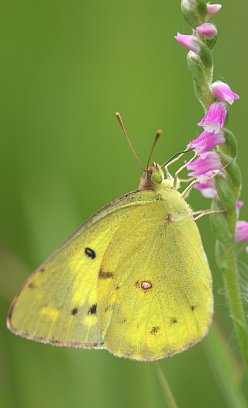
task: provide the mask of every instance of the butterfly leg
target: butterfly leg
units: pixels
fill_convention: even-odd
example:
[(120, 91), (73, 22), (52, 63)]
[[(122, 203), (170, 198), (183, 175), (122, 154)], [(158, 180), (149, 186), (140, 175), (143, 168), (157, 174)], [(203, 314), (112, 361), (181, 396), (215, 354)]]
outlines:
[(221, 213), (225, 213), (225, 210), (212, 210), (206, 209), (208, 210), (202, 210), (193, 212), (192, 215), (197, 215), (194, 219), (195, 221), (203, 217), (204, 216), (212, 214)]
[(173, 177), (169, 171), (167, 166), (166, 165), (165, 170), (166, 176), (168, 180), (173, 181)]
[(194, 179), (185, 190), (181, 194), (184, 199), (189, 195), (194, 185), (202, 182), (203, 181), (207, 181), (213, 179), (218, 173), (215, 174), (211, 176), (199, 178), (194, 178)]
[(185, 184), (190, 183), (194, 180), (195, 180), (195, 177), (191, 177), (187, 179), (180, 179), (182, 178), (179, 179), (180, 183), (187, 183)]
[(177, 189), (179, 187), (179, 183), (178, 176), (188, 165), (189, 164), (197, 157), (197, 155), (196, 153), (193, 157), (177, 170), (174, 177), (174, 181), (173, 185), (174, 189)]

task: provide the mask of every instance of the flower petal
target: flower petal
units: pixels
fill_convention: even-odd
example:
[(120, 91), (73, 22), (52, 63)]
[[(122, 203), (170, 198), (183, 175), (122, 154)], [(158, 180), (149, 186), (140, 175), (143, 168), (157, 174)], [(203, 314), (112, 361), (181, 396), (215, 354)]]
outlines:
[(213, 94), (215, 97), (216, 98), (222, 99), (223, 101), (227, 102), (232, 105), (234, 101), (239, 99), (240, 98), (239, 95), (232, 91), (232, 90), (229, 85), (221, 81), (215, 81), (211, 86), (211, 87)]
[(203, 118), (198, 124), (199, 126), (203, 126), (205, 130), (209, 132), (217, 133), (221, 130), (220, 129), (224, 127), (225, 122), (227, 113), (227, 111), (225, 103), (221, 102), (213, 102), (215, 103), (211, 104), (207, 112)]

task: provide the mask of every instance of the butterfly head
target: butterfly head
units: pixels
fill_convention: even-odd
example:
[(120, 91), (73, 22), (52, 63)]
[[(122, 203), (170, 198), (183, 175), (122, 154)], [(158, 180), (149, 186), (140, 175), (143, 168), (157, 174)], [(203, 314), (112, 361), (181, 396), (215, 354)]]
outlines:
[(153, 164), (146, 169), (145, 169), (142, 175), (139, 187), (139, 190), (159, 190), (162, 188), (172, 188), (173, 184), (173, 181), (164, 178), (164, 173), (160, 165), (156, 163), (151, 163)]

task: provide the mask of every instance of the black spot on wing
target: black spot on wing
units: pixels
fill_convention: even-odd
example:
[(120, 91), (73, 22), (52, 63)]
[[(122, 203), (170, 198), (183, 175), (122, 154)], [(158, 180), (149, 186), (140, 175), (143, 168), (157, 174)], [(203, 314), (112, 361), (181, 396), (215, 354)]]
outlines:
[(172, 317), (174, 318), (171, 318), (171, 324), (176, 324), (178, 322), (176, 318)]
[(114, 273), (112, 272), (106, 272), (101, 269), (99, 271), (99, 279), (109, 279), (114, 277)]
[(196, 307), (195, 305), (191, 305), (190, 309), (192, 310), (190, 311), (194, 311)]
[(36, 287), (35, 283), (34, 282), (30, 282), (28, 285), (28, 288), (33, 289)]
[(152, 326), (152, 329), (150, 333), (153, 335), (156, 335), (158, 332), (160, 328), (158, 326), (154, 326), (153, 328)]
[(97, 310), (97, 304), (94, 304), (89, 308), (88, 313), (90, 315), (96, 314)]
[(85, 255), (92, 259), (96, 258), (96, 252), (92, 249), (88, 247), (86, 247), (85, 250)]
[(76, 315), (78, 312), (78, 307), (74, 307), (71, 312), (72, 315)]

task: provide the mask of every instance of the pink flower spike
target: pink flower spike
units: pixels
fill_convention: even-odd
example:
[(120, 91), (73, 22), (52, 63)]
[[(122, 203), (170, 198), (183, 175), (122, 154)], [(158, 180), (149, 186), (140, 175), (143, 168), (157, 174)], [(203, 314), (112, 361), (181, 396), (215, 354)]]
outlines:
[(190, 170), (195, 170), (192, 172), (188, 175), (194, 177), (199, 176), (205, 176), (208, 172), (220, 170), (222, 168), (222, 164), (220, 158), (218, 154), (214, 152), (207, 152), (199, 157), (199, 158), (191, 163), (188, 164), (187, 167)]
[(175, 38), (179, 43), (183, 45), (197, 54), (199, 54), (201, 46), (203, 44), (200, 39), (196, 36), (192, 35), (185, 35), (178, 33), (176, 37), (175, 35)]
[(236, 227), (235, 238), (236, 242), (248, 241), (248, 222), (244, 221), (239, 221), (236, 223)]
[(231, 105), (233, 104), (234, 100), (238, 100), (240, 98), (239, 95), (233, 92), (229, 85), (221, 81), (215, 81), (211, 86), (212, 91), (215, 98), (217, 98), (222, 99), (222, 100), (227, 102)]
[(202, 120), (198, 124), (199, 126), (203, 126), (206, 131), (215, 133), (219, 133), (221, 128), (223, 128), (223, 127), (225, 123), (227, 111), (225, 103), (221, 102), (213, 102), (215, 103), (211, 104), (206, 114)]
[(244, 204), (244, 201), (238, 200), (236, 203), (236, 209), (238, 210), (242, 208)]
[(204, 131), (194, 140), (189, 143), (189, 148), (194, 148), (197, 154), (201, 154), (205, 153), (210, 150), (214, 147), (221, 144), (224, 144), (225, 142), (224, 132), (222, 130), (218, 133), (216, 133)]
[(206, 37), (207, 39), (212, 40), (217, 34), (217, 29), (214, 24), (208, 23), (204, 23), (197, 27), (196, 28), (197, 33), (198, 33)]
[(209, 17), (217, 13), (222, 7), (222, 5), (220, 4), (212, 4), (208, 3), (207, 5), (207, 9), (208, 15)]

